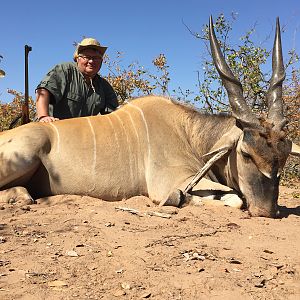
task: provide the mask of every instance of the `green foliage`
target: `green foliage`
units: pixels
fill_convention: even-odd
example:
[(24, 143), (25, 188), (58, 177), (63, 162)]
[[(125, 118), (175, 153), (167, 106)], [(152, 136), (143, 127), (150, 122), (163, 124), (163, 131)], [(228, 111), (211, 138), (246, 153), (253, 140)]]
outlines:
[[(109, 71), (107, 78), (114, 88), (118, 96), (119, 102), (121, 104), (136, 96), (148, 95), (154, 93), (159, 93), (165, 95), (168, 93), (168, 84), (170, 80), (169, 75), (166, 57), (162, 53), (153, 59), (152, 63), (155, 69), (155, 72), (151, 72), (137, 63), (130, 64), (127, 68), (121, 67), (121, 53), (119, 52), (116, 59), (112, 60), (106, 55), (104, 63), (108, 65)], [(11, 103), (0, 103), (0, 131), (8, 130), (11, 123), (14, 120), (19, 116), (22, 111), (22, 104), (24, 100), (24, 95), (14, 90), (8, 90), (9, 93), (15, 96)], [(35, 115), (35, 104), (32, 98), (30, 96), (29, 101), (30, 119), (33, 120)], [(16, 125), (16, 126), (20, 125), (20, 120)]]
[[(232, 30), (232, 24), (235, 20), (234, 14), (230, 23), (223, 14), (220, 14), (214, 24), (215, 31), (225, 58), (234, 75), (241, 81), (244, 91), (244, 96), (250, 107), (255, 108), (260, 107), (260, 109), (265, 106), (264, 99), (267, 83), (268, 82), (266, 78), (268, 74), (261, 72), (261, 66), (265, 63), (271, 52), (260, 46), (256, 46), (251, 37), (255, 30), (255, 26), (249, 30), (240, 38), (240, 43), (235, 50), (229, 42), (230, 31)], [(211, 112), (230, 111), (229, 104), (227, 98), (227, 93), (223, 90), (222, 82), (217, 72), (210, 54), (210, 50), (208, 50), (209, 55), (204, 62), (204, 68), (203, 80), (200, 79), (200, 75), (198, 73), (198, 80), (199, 96), (195, 97), (195, 101), (200, 101), (205, 110)], [(194, 36), (205, 41), (208, 49), (208, 25), (204, 25), (201, 34), (193, 33)]]
[[(243, 86), (245, 99), (251, 108), (260, 114), (266, 111), (265, 95), (268, 88), (271, 71), (262, 71), (262, 69), (271, 70), (270, 66), (264, 67), (271, 54), (271, 50), (266, 50), (261, 44), (257, 46), (251, 38), (255, 30), (255, 25), (242, 36), (238, 46), (234, 47), (230, 44), (229, 37), (236, 17), (233, 13), (230, 21), (225, 18), (224, 14), (220, 14), (214, 24), (216, 33), (226, 60), (233, 73), (241, 82)], [(160, 94), (170, 96), (169, 87), (170, 80), (168, 63), (164, 54), (160, 54), (153, 59), (151, 69), (146, 69), (137, 62), (132, 63), (124, 68), (122, 58), (123, 54), (119, 51), (114, 59), (105, 55), (104, 62), (107, 66), (109, 71), (107, 78), (117, 93), (120, 104), (128, 101), (133, 97), (152, 94)], [(211, 58), (208, 42), (208, 26), (204, 25), (201, 33), (196, 33), (189, 30), (196, 38), (204, 41), (207, 49), (207, 55), (203, 62), (203, 72), (197, 71), (197, 78), (198, 94), (180, 87), (172, 92), (172, 97), (188, 102), (192, 102), (206, 111), (211, 113), (220, 112), (230, 112), (227, 94), (223, 87), (222, 82)], [(288, 137), (295, 142), (300, 143), (300, 70), (294, 67), (299, 60), (299, 56), (294, 49), (290, 49), (286, 64), (287, 77), (284, 88), (285, 114), (288, 120), (287, 131)], [(24, 96), (16, 91), (10, 89), (9, 93), (13, 94), (15, 99), (10, 103), (0, 103), (0, 131), (7, 130), (11, 122), (21, 113)], [(289, 158), (283, 174), (282, 183), (290, 182), (292, 178), (299, 177), (299, 164), (297, 159)], [(29, 99), (31, 121), (34, 117), (35, 113), (34, 100)], [(3, 57), (0, 54), (0, 62)]]
[[(266, 110), (265, 95), (267, 90), (271, 72), (262, 69), (270, 70), (270, 66), (263, 67), (270, 56), (271, 50), (267, 51), (262, 45), (256, 45), (251, 37), (256, 30), (255, 25), (241, 37), (238, 46), (233, 47), (228, 40), (237, 16), (233, 14), (230, 19), (225, 18), (224, 14), (220, 14), (214, 22), (215, 30), (224, 55), (229, 66), (236, 77), (240, 79), (243, 86), (245, 99), (252, 109), (261, 113)], [(169, 86), (170, 80), (168, 63), (165, 54), (160, 54), (154, 58), (149, 69), (142, 66), (137, 62), (132, 63), (124, 67), (122, 53), (118, 52), (114, 58), (106, 56), (104, 62), (107, 66), (109, 71), (107, 78), (116, 91), (121, 104), (137, 96), (147, 95), (155, 93), (170, 96)], [(172, 97), (181, 100), (194, 103), (210, 113), (219, 112), (229, 112), (230, 108), (228, 103), (227, 96), (218, 73), (211, 58), (208, 42), (208, 26), (204, 25), (200, 34), (189, 31), (197, 38), (203, 40), (207, 48), (207, 54), (203, 62), (203, 80), (199, 70), (197, 79), (198, 93), (196, 94), (189, 90), (180, 87), (172, 92)], [(286, 114), (289, 121), (288, 129), (290, 137), (294, 139), (299, 136), (299, 95), (299, 70), (293, 68), (293, 72), (288, 72), (285, 89)], [(15, 97), (11, 104), (0, 104), (1, 130), (8, 128), (8, 120), (14, 119), (8, 116), (21, 113), (21, 102), (23, 96), (14, 91)], [(291, 49), (287, 60), (286, 68), (293, 66), (300, 60), (295, 49)], [(34, 106), (31, 101), (31, 113), (34, 113)]]
[[(0, 78), (5, 76), (5, 71), (1, 69), (0, 70)], [(0, 54), (0, 63), (3, 58), (2, 54), (1, 56)]]
[(155, 72), (152, 72), (146, 69), (137, 62), (132, 63), (125, 68), (121, 67), (122, 63), (122, 53), (118, 52), (116, 59), (112, 60), (110, 57), (106, 56), (104, 62), (107, 66), (109, 70), (109, 73), (106, 77), (115, 90), (118, 96), (120, 104), (136, 96), (147, 95), (154, 93), (159, 93), (163, 95), (168, 94), (168, 84), (170, 80), (169, 75), (167, 61), (165, 55), (161, 54), (153, 59), (152, 63), (155, 68)]
[[(238, 45), (234, 48), (230, 43), (229, 38), (236, 16), (233, 14), (230, 21), (225, 18), (224, 14), (220, 14), (214, 23), (215, 31), (225, 58), (235, 77), (239, 79), (243, 87), (245, 100), (254, 111), (264, 112), (266, 109), (265, 95), (268, 88), (268, 83), (271, 76), (270, 66), (264, 67), (271, 54), (272, 49), (268, 51), (261, 45), (256, 45), (253, 40), (252, 37), (256, 29), (255, 25), (241, 37)], [(197, 102), (207, 111), (212, 113), (222, 111), (229, 112), (230, 108), (227, 98), (227, 94), (222, 86), (222, 82), (218, 74), (211, 57), (208, 42), (208, 25), (204, 25), (201, 34), (190, 31), (195, 37), (203, 40), (206, 44), (208, 55), (203, 63), (203, 79), (200, 79), (200, 73), (198, 73), (198, 82), (199, 94), (193, 99)], [(294, 49), (289, 51), (288, 61), (286, 64), (286, 69), (298, 62), (299, 58)], [(265, 69), (270, 71), (261, 71)]]
[[(19, 117), (22, 111), (22, 104), (24, 100), (24, 95), (14, 90), (8, 90), (8, 93), (14, 95), (14, 99), (9, 103), (1, 103), (1, 100), (0, 103), (0, 132), (3, 131), (8, 130), (11, 123), (18, 117)], [(30, 118), (32, 121), (35, 115), (35, 107), (34, 102), (30, 96), (29, 99), (29, 108)], [(21, 119), (19, 119), (15, 127), (19, 125), (20, 125), (20, 123)]]
[(291, 76), (291, 79), (288, 85), (285, 86), (285, 94), (284, 98), (285, 106), (285, 113), (286, 117), (289, 121), (287, 125), (289, 138), (295, 142), (300, 143), (300, 70), (293, 69)]

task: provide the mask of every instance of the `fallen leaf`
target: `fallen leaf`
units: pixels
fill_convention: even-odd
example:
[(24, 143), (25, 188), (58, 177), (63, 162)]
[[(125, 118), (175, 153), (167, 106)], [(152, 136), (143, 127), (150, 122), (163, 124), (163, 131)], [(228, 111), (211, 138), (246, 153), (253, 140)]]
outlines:
[(126, 292), (123, 290), (119, 290), (115, 291), (113, 295), (116, 297), (122, 296), (126, 295)]
[(103, 224), (107, 227), (110, 227), (115, 226), (115, 223), (108, 222), (108, 223)]
[(123, 269), (119, 269), (115, 271), (115, 272), (119, 274), (123, 273)]
[(267, 249), (263, 251), (264, 253), (273, 254), (274, 252), (270, 250), (267, 250)]
[(129, 283), (122, 283), (121, 285), (123, 289), (128, 290), (130, 290), (131, 287)]
[(68, 250), (70, 251), (66, 251), (66, 255), (72, 257), (78, 257), (78, 256), (77, 252), (73, 250)]
[(241, 270), (236, 268), (233, 268), (232, 271), (237, 272), (241, 272)]
[(201, 255), (198, 255), (200, 254), (196, 252), (194, 253), (193, 254), (191, 259), (194, 260), (203, 260), (201, 261), (205, 260), (205, 256)]
[(148, 298), (152, 295), (151, 294), (150, 292), (146, 292), (142, 294), (141, 297), (142, 298)]
[(234, 258), (231, 258), (229, 261), (229, 263), (234, 264), (242, 264), (240, 261)]
[(254, 286), (258, 288), (263, 288), (265, 286), (266, 282), (266, 280), (264, 279), (260, 281), (256, 284)]
[(56, 281), (52, 281), (48, 282), (48, 286), (51, 287), (67, 287), (68, 285), (65, 281), (59, 280), (54, 280)]
[(240, 228), (240, 225), (239, 225), (235, 223), (228, 223), (227, 226), (228, 227), (232, 229), (236, 229)]

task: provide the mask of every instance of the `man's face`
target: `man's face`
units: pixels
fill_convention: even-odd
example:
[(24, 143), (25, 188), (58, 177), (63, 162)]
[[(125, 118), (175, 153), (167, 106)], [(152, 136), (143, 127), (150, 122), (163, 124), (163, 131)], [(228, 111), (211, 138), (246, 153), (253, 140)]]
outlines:
[(78, 56), (77, 61), (78, 68), (81, 73), (90, 77), (94, 77), (98, 72), (99, 71), (102, 64), (103, 59), (101, 55), (97, 50), (91, 48), (82, 50)]

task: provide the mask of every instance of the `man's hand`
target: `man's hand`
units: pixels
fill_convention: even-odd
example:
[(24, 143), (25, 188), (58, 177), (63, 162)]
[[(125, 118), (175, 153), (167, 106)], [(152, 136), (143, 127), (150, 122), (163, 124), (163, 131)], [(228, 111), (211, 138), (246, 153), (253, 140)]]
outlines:
[(40, 122), (44, 122), (46, 123), (53, 122), (59, 120), (59, 118), (57, 118), (50, 116), (42, 116), (38, 118), (39, 123)]
[(36, 99), (36, 104), (38, 119), (39, 122), (43, 122), (47, 123), (52, 122), (59, 120), (60, 119), (50, 116), (49, 115), (49, 110), (50, 96), (50, 92), (46, 89), (42, 88), (37, 90), (36, 91), (36, 95), (37, 101)]

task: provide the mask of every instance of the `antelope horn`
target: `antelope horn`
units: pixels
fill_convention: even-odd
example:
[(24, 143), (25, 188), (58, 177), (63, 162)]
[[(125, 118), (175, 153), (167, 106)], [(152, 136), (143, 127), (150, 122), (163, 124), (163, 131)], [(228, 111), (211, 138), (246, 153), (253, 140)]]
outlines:
[(255, 124), (259, 125), (259, 121), (249, 108), (243, 96), (243, 91), (242, 86), (239, 80), (237, 80), (228, 66), (222, 53), (214, 31), (213, 25), (213, 21), (212, 16), (210, 16), (209, 25), (209, 37), (211, 50), (214, 63), (221, 78), (226, 90), (228, 94), (230, 104), (234, 117), (246, 123)]
[(283, 115), (282, 92), (282, 84), (285, 78), (285, 71), (283, 61), (282, 51), (281, 38), (279, 18), (277, 16), (276, 25), (276, 31), (273, 49), (272, 58), (272, 76), (270, 82), (270, 86), (268, 91), (266, 95), (268, 106), (268, 118), (273, 121), (274, 125), (282, 129), (286, 122)]

